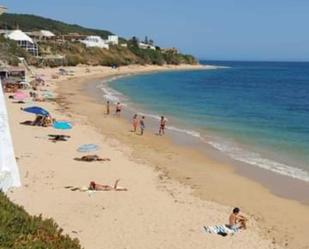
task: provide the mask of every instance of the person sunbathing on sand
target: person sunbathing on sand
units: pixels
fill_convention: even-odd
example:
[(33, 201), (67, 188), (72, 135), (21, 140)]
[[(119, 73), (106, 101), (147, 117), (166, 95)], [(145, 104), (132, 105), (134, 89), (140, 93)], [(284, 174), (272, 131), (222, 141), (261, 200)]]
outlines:
[(112, 159), (108, 158), (100, 158), (99, 156), (95, 155), (85, 155), (87, 156), (83, 156), (80, 158), (76, 158), (73, 160), (82, 161), (88, 162), (97, 161), (109, 161)]
[(127, 188), (119, 187), (118, 188), (118, 184), (120, 180), (121, 179), (117, 179), (114, 184), (114, 186), (99, 184), (98, 184), (93, 181), (91, 181), (88, 189), (90, 190), (103, 191), (112, 191), (110, 190), (119, 191), (127, 191)]
[(229, 217), (229, 224), (227, 226), (231, 229), (235, 230), (240, 229), (246, 229), (246, 223), (248, 220), (247, 218), (239, 214), (240, 213), (240, 209), (236, 207), (236, 208), (233, 209), (232, 213)]
[(77, 191), (77, 190), (82, 191), (86, 191), (90, 190), (93, 191), (127, 191), (127, 188), (119, 187), (118, 188), (118, 184), (120, 180), (121, 179), (117, 179), (114, 184), (114, 186), (107, 185), (101, 184), (99, 184), (93, 181), (91, 181), (88, 188), (81, 188), (77, 187), (67, 186), (65, 188), (69, 189), (72, 191)]
[(71, 137), (70, 136), (61, 134), (61, 135), (56, 134), (56, 135), (51, 134), (47, 135), (51, 138), (48, 139), (51, 140), (52, 142), (65, 141), (69, 141), (67, 140)]

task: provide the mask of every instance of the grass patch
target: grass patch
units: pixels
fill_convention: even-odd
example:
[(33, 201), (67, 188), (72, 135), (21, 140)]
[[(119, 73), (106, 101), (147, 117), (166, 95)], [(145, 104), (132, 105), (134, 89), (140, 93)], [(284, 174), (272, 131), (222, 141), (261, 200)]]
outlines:
[(62, 235), (62, 229), (51, 219), (44, 219), (40, 216), (31, 216), (20, 206), (13, 203), (0, 191), (0, 249), (10, 249), (8, 248), (20, 249), (81, 249), (78, 239), (72, 239), (67, 235)]

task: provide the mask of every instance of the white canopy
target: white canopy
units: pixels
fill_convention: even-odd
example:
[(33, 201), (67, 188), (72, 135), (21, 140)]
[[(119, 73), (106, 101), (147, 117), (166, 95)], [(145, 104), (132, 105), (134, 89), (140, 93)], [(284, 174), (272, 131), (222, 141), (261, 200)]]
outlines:
[(6, 37), (12, 40), (19, 41), (27, 41), (31, 43), (34, 43), (32, 39), (26, 34), (20, 30), (16, 30), (12, 31), (6, 35)]
[(4, 96), (3, 94), (1, 80), (0, 81), (0, 139), (0, 190), (5, 191), (12, 187), (19, 187), (21, 184), (20, 179), (19, 172), (16, 161), (13, 147), (8, 119), (7, 111)]
[(46, 37), (53, 37), (56, 35), (51, 32), (52, 31), (46, 30), (42, 30), (40, 31), (43, 36)]

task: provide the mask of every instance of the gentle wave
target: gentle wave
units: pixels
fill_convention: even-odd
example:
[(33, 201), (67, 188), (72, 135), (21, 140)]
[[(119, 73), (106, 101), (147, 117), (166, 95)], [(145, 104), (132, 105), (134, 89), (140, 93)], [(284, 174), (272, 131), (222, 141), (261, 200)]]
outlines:
[(107, 100), (113, 102), (111, 103), (123, 102), (125, 100), (125, 96), (121, 94), (122, 93), (116, 91), (111, 88), (102, 85), (98, 87), (102, 90), (103, 94), (103, 98), (105, 98)]
[(196, 131), (192, 130), (183, 129), (171, 126), (170, 126), (165, 127), (169, 130), (175, 131), (177, 132), (184, 133), (191, 136), (198, 138), (200, 138), (201, 140), (202, 137), (200, 133)]
[(268, 170), (282, 175), (292, 177), (304, 181), (309, 182), (309, 173), (299, 168), (294, 167), (281, 163), (268, 159), (261, 157), (261, 155), (257, 153), (245, 150), (236, 146), (234, 144), (226, 142), (220, 142), (208, 141), (208, 145), (209, 144), (220, 151), (225, 153), (233, 159), (242, 162)]

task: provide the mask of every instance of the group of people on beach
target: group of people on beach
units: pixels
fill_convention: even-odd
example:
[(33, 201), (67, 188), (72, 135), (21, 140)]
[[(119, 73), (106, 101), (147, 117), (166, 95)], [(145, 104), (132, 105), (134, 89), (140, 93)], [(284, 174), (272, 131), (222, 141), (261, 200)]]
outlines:
[[(117, 102), (116, 106), (115, 104), (115, 115), (119, 117), (122, 110), (122, 106), (121, 106), (120, 102)], [(110, 101), (107, 101), (106, 104), (106, 115), (109, 115), (110, 113)]]
[[(134, 114), (132, 120), (132, 125), (133, 129), (131, 131), (135, 133), (137, 132), (138, 128), (140, 129), (140, 133), (138, 134), (142, 135), (144, 134), (145, 126), (145, 116), (143, 115), (141, 115), (139, 119), (138, 114)], [(167, 120), (164, 116), (161, 116), (160, 121), (158, 135), (160, 135), (160, 136), (165, 134), (165, 131)], [(119, 117), (122, 110), (122, 106), (121, 106), (120, 102), (117, 102), (115, 106), (115, 115)], [(107, 101), (106, 104), (106, 115), (108, 115), (111, 113), (110, 110), (110, 101)]]
[(138, 115), (136, 114), (135, 113), (132, 120), (132, 124), (133, 128), (132, 132), (136, 133), (137, 131), (138, 126), (140, 129), (140, 135), (143, 135), (144, 134), (145, 126), (145, 116), (141, 116), (139, 120), (138, 117)]

